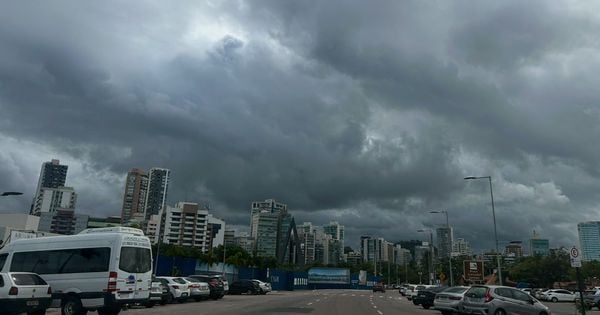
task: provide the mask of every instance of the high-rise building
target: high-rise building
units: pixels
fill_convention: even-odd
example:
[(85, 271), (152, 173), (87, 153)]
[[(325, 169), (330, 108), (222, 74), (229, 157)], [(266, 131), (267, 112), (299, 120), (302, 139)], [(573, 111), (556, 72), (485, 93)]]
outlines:
[(125, 184), (125, 188), (121, 216), (121, 222), (126, 223), (130, 221), (145, 221), (145, 207), (146, 197), (148, 190), (148, 176), (142, 169), (133, 168), (128, 172)]
[(522, 242), (520, 241), (512, 241), (507, 245), (505, 247), (505, 255), (509, 257), (513, 257), (518, 258), (523, 256), (523, 251)]
[(54, 188), (42, 187), (38, 192), (34, 201), (33, 211), (31, 214), (39, 216), (43, 213), (54, 213), (59, 210), (68, 210), (73, 211), (76, 205), (77, 195), (72, 187), (61, 187)]
[(59, 160), (53, 158), (51, 161), (43, 163), (41, 169), (37, 187), (37, 192), (42, 188), (56, 188), (60, 187), (65, 186), (68, 167), (67, 165), (61, 165)]
[(151, 215), (157, 214), (166, 206), (170, 176), (170, 170), (162, 168), (151, 168), (148, 174), (148, 188), (145, 203), (145, 219), (149, 219)]
[(287, 211), (287, 205), (276, 201), (273, 199), (268, 199), (264, 201), (256, 201), (251, 204), (251, 236), (254, 240), (254, 251), (257, 256), (262, 257), (276, 257), (280, 263), (295, 263), (299, 262), (301, 248), (294, 219)]
[(447, 258), (451, 254), (452, 250), (453, 240), (453, 228), (445, 226), (444, 227), (440, 227), (436, 229), (437, 244), (439, 257), (443, 258)]
[(236, 231), (233, 229), (229, 229), (229, 228), (225, 230), (224, 239), (225, 246), (235, 246), (235, 241)]
[(335, 221), (333, 221), (326, 225), (323, 226), (323, 231), (326, 235), (330, 235), (332, 239), (331, 242), (330, 257), (331, 263), (338, 263), (343, 261), (344, 241), (344, 226)]
[(427, 257), (429, 257), (428, 256), (431, 250), (429, 245), (423, 245), (419, 246), (415, 246), (414, 252), (415, 250), (414, 257), (415, 263), (420, 266), (423, 264), (423, 259)]
[(243, 233), (234, 237), (234, 243), (235, 245), (240, 247), (248, 253), (252, 253), (254, 246), (254, 238), (253, 238), (247, 234)]
[(600, 221), (590, 221), (588, 222), (583, 222), (578, 224), (578, 230), (580, 247), (582, 254), (582, 261), (596, 261), (600, 260)]
[(412, 257), (410, 250), (405, 248), (396, 248), (396, 263), (399, 265), (407, 265), (411, 263)]
[(310, 222), (305, 222), (299, 227), (298, 231), (301, 245), (301, 251), (303, 255), (304, 259), (304, 264), (312, 264), (315, 260), (315, 255), (316, 237), (315, 230)]
[(174, 207), (166, 206), (164, 211), (157, 215), (152, 215), (147, 226), (147, 231), (151, 240), (157, 239), (159, 234), (162, 243), (199, 248), (202, 252), (209, 252), (213, 246), (223, 244), (224, 238), (225, 222), (209, 215), (208, 209), (196, 203), (186, 202), (178, 202)]
[(379, 263), (388, 257), (383, 255), (386, 250), (388, 242), (387, 242), (382, 238), (375, 238), (368, 236), (361, 236), (361, 251), (364, 262), (375, 262)]
[[(73, 188), (63, 187), (65, 186), (68, 167), (67, 165), (61, 165), (59, 160), (54, 159), (50, 161), (42, 164), (35, 195), (33, 199), (30, 214), (39, 216), (43, 212), (53, 212), (58, 208), (74, 208), (75, 197), (71, 198), (70, 194), (63, 199), (63, 191), (73, 191), (74, 194)], [(72, 207), (67, 203), (72, 200), (73, 204)]]
[(533, 232), (533, 236), (529, 241), (529, 255), (532, 256), (540, 255), (541, 256), (548, 256), (550, 253), (549, 244), (549, 240), (540, 238), (538, 233), (534, 230)]
[(360, 252), (356, 252), (352, 251), (354, 252), (349, 252), (347, 255), (347, 263), (351, 265), (358, 265), (362, 263), (362, 255)]
[(472, 254), (471, 248), (469, 242), (462, 238), (459, 238), (454, 242), (453, 247), (453, 256), (471, 256)]
[(73, 209), (59, 209), (54, 212), (41, 212), (38, 231), (69, 235), (77, 234), (88, 227), (89, 215), (81, 215), (75, 214)]

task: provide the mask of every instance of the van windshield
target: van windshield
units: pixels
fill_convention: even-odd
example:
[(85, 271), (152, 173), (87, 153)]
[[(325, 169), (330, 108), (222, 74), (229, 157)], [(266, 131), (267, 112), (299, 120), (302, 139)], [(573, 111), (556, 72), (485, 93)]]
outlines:
[(143, 273), (147, 272), (151, 270), (151, 253), (149, 248), (131, 247), (122, 247), (120, 256), (119, 269), (126, 272), (135, 273)]

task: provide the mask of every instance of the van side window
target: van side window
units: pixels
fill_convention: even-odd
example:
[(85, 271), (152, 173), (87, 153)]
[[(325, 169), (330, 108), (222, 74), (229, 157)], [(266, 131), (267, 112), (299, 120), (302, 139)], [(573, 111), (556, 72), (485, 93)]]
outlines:
[(8, 255), (9, 254), (0, 254), (0, 271), (2, 270), (5, 263), (7, 259)]
[(4, 287), (4, 282), (3, 275), (0, 274), (0, 288), (3, 287)]
[(110, 253), (110, 248), (84, 248), (80, 249), (73, 249), (45, 251), (25, 252), (14, 253), (12, 262), (10, 267), (10, 271), (17, 272), (31, 272), (39, 274), (83, 273), (88, 272), (103, 272), (108, 271), (109, 267)]

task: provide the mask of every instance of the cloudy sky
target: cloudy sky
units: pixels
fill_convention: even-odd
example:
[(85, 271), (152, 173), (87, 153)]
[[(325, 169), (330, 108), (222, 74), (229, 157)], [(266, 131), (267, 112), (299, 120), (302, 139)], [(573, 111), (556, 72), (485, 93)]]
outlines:
[(0, 190), (24, 191), (25, 196), (0, 198), (0, 212), (28, 212), (42, 162), (56, 158), (69, 165), (67, 183), (78, 191), (78, 211), (95, 215), (119, 215), (126, 172), (133, 167), (164, 167), (173, 169), (169, 202), (210, 200), (216, 214), (235, 226), (248, 224), (250, 202), (273, 197), (288, 204), (297, 220), (322, 224), (335, 219), (347, 227), (347, 242), (354, 246), (362, 233), (393, 239), (426, 239), (417, 229), (443, 224), (444, 216), (427, 213), (431, 210), (448, 210), (456, 237), (468, 238), (477, 249), (493, 248), (493, 230), (488, 182), (462, 180), (468, 175), (492, 176), (500, 242), (528, 239), (533, 230), (550, 239), (552, 247), (575, 244), (577, 222), (600, 219), (600, 93), (600, 7), (594, 2), (560, 1), (235, 1), (61, 1), (43, 2), (15, 1), (3, 3), (0, 15)]

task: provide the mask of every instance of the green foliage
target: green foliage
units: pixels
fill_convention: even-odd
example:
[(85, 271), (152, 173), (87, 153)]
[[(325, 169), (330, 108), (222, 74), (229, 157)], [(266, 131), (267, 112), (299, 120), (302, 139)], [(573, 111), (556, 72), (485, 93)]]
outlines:
[(551, 287), (554, 282), (567, 281), (574, 280), (574, 277), (570, 273), (572, 269), (569, 264), (569, 259), (568, 255), (562, 254), (552, 254), (548, 256), (537, 256), (525, 257), (509, 267), (508, 273), (512, 281), (529, 283), (535, 287)]

